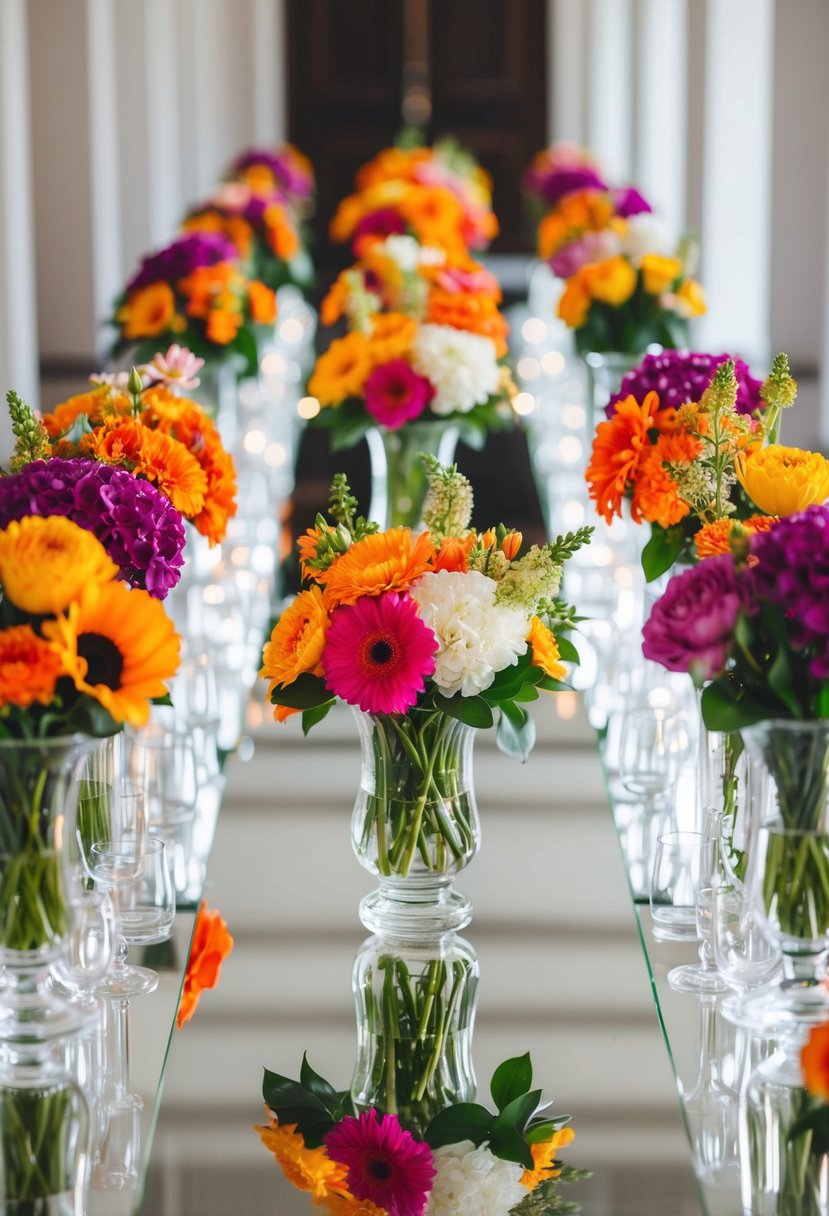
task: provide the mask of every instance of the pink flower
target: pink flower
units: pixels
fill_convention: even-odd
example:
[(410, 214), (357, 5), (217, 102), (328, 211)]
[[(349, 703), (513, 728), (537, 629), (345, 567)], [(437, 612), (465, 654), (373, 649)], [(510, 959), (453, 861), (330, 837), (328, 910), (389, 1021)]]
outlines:
[(396, 1116), (387, 1114), (381, 1117), (372, 1109), (355, 1118), (346, 1115), (324, 1138), (329, 1158), (348, 1167), (347, 1186), (356, 1199), (369, 1201), (385, 1210), (389, 1216), (422, 1216), (435, 1175), (433, 1154), (428, 1145), (418, 1141), (407, 1131), (402, 1129)]
[(197, 374), (204, 365), (204, 359), (197, 357), (188, 349), (177, 344), (172, 344), (165, 354), (157, 353), (149, 363), (142, 366), (139, 370), (152, 382), (165, 384), (169, 387), (190, 390), (197, 387), (201, 383)]
[(437, 285), (447, 291), (454, 294), (471, 292), (490, 295), (494, 298), (500, 298), (500, 288), (497, 278), (490, 272), (481, 267), (474, 271), (464, 270), (457, 268), (451, 268), (441, 269), (436, 276)]
[(120, 390), (126, 389), (129, 378), (129, 373), (125, 371), (112, 373), (102, 372), (91, 374), (88, 378), (90, 383), (97, 387), (107, 386)]
[(671, 578), (665, 592), (655, 604), (643, 630), (643, 653), (646, 658), (657, 662), (672, 671), (688, 672), (700, 679), (712, 679), (722, 674), (734, 643), (734, 629), (740, 612), (749, 609), (750, 596), (744, 580), (739, 577), (732, 556), (728, 554), (706, 558), (697, 565)]
[(337, 697), (370, 713), (404, 713), (415, 704), (419, 693), (423, 691), (425, 678), (434, 672), (438, 642), (433, 632), (419, 618), (416, 603), (406, 594), (388, 592), (376, 597), (365, 596), (352, 605), (341, 606), (333, 610), (322, 657), (326, 685)]
[(367, 378), (364, 389), (365, 408), (380, 424), (390, 429), (397, 429), (423, 413), (435, 394), (435, 388), (427, 378), (418, 374), (404, 358), (398, 358), (376, 368)]
[(563, 246), (550, 257), (549, 264), (555, 275), (560, 278), (569, 278), (585, 265), (591, 262), (603, 260), (618, 253), (619, 247), (618, 239), (613, 232), (589, 232)]

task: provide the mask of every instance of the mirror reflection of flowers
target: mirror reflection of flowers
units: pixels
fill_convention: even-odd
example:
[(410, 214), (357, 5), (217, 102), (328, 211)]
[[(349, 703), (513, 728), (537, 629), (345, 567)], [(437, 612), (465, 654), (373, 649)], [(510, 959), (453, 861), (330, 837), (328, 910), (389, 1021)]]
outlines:
[(313, 209), (313, 199), (315, 187), (315, 177), (312, 164), (308, 157), (292, 144), (287, 143), (275, 148), (253, 147), (246, 149), (235, 158), (226, 175), (227, 181), (239, 181), (248, 186), (254, 194), (265, 197), (277, 191), (284, 196), (299, 215), (307, 217)]
[(234, 942), (219, 911), (209, 909), (203, 899), (197, 913), (176, 1021), (176, 1025), (179, 1030), (193, 1017), (203, 991), (214, 988), (219, 981), (222, 964), (233, 948)]
[(516, 732), (531, 747), (531, 720), (523, 705), (544, 690), (558, 690), (565, 673), (560, 654), (572, 657), (573, 648), (554, 633), (573, 625), (572, 611), (557, 598), (563, 561), (587, 542), (592, 530), (587, 528), (521, 554), (522, 535), (501, 525), (480, 534), (469, 527), (473, 497), (468, 481), (454, 467), (444, 468), (433, 457), (423, 457), (430, 479), (423, 519), (428, 530), (415, 536), (407, 527), (382, 531), (356, 515), (356, 502), (341, 474), (332, 482), (330, 522), (320, 515), (299, 544), (305, 586), (277, 623), (265, 648), (262, 674), (270, 680), (270, 694), (278, 721), (303, 710), (307, 725), (319, 719), (339, 699), (373, 714), (406, 714), (410, 708), (429, 706), (477, 726), (491, 726), (495, 709), (499, 710), (499, 740)]
[(499, 308), (501, 293), (496, 278), (464, 253), (450, 257), (438, 247), (420, 245), (410, 237), (396, 235), (378, 242), (351, 268), (341, 273), (323, 302), (321, 312), (323, 324), (332, 325), (344, 318), (350, 331), (319, 357), (307, 389), (322, 407), (313, 424), (330, 429), (334, 450), (352, 446), (375, 424), (393, 431), (414, 420), (461, 425), (463, 437), (479, 448), (489, 428), (508, 426), (516, 420), (510, 404), (515, 391), (506, 363), (508, 325)]
[[(627, 379), (627, 396), (618, 395), (609, 408), (610, 418), (598, 424), (586, 477), (597, 512), (608, 522), (622, 514), (623, 500), (629, 499), (633, 521), (651, 524), (651, 537), (642, 554), (646, 577), (653, 580), (678, 561), (687, 563), (728, 551), (733, 523), (752, 534), (767, 530), (777, 518), (829, 497), (829, 463), (822, 456), (776, 443), (782, 412), (793, 404), (797, 393), (785, 355), (778, 355), (758, 394), (744, 364), (738, 368), (728, 357), (721, 361), (703, 392), (699, 364), (710, 356), (672, 354), (655, 357), (661, 369), (645, 363)], [(677, 401), (686, 391), (699, 394), (675, 408), (662, 401)], [(648, 387), (655, 380), (661, 385), (658, 393)]]

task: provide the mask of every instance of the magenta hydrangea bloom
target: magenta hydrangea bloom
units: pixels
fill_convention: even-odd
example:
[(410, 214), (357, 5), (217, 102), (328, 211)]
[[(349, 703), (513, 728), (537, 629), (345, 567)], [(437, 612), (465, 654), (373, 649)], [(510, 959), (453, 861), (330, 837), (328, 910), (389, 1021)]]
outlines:
[(369, 235), (385, 238), (391, 235), (404, 234), (407, 229), (406, 223), (398, 210), (391, 207), (383, 207), (363, 216), (355, 226), (352, 237), (352, 246), (356, 248), (357, 244), (362, 237)]
[(396, 1116), (387, 1114), (380, 1116), (374, 1109), (361, 1113), (357, 1119), (346, 1115), (325, 1137), (325, 1147), (331, 1159), (344, 1165), (348, 1168), (347, 1186), (355, 1198), (368, 1201), (385, 1210), (389, 1216), (422, 1216), (435, 1175), (434, 1157), (429, 1146), (417, 1140), (401, 1126)]
[(708, 558), (691, 568), (671, 578), (665, 592), (655, 604), (643, 629), (643, 653), (646, 658), (659, 663), (669, 670), (689, 673), (699, 679), (712, 679), (723, 673), (732, 648), (734, 627), (740, 612), (750, 608), (750, 592), (744, 580), (738, 575), (732, 555), (728, 554)]
[(426, 677), (434, 673), (438, 642), (434, 633), (419, 617), (416, 603), (406, 594), (388, 592), (376, 597), (365, 596), (352, 605), (343, 605), (333, 610), (322, 657), (326, 685), (337, 697), (369, 713), (404, 713), (416, 703), (418, 694), (424, 691)]
[[(688, 402), (698, 402), (711, 381), (717, 368), (731, 356), (725, 353), (716, 355), (700, 352), (666, 350), (659, 354), (649, 354), (623, 378), (619, 390), (612, 398), (606, 409), (607, 416), (611, 418), (617, 401), (632, 394), (641, 403), (649, 391), (657, 391), (662, 408), (677, 408)], [(734, 361), (737, 384), (737, 411), (743, 414), (752, 414), (763, 405), (760, 396), (761, 381), (752, 376), (749, 366), (737, 357)]]
[(751, 547), (758, 562), (747, 571), (747, 580), (753, 594), (779, 608), (786, 616), (794, 649), (810, 650), (809, 672), (817, 679), (829, 679), (829, 505), (817, 505), (797, 514), (782, 518), (769, 532), (752, 536)]
[(379, 423), (389, 429), (397, 429), (424, 412), (435, 394), (435, 388), (427, 378), (417, 373), (405, 359), (399, 358), (375, 368), (367, 378), (364, 388), (364, 397), (366, 409)]
[(299, 199), (308, 199), (313, 191), (313, 179), (289, 152), (275, 152), (269, 149), (251, 148), (240, 154), (231, 166), (230, 175), (236, 176), (253, 166), (261, 164), (270, 170), (279, 186), (288, 194)]
[(524, 188), (528, 193), (536, 195), (546, 203), (554, 204), (567, 194), (586, 189), (607, 190), (607, 184), (599, 173), (593, 168), (587, 165), (575, 165), (571, 167), (554, 169), (531, 168), (524, 176)]
[(628, 187), (614, 188), (611, 193), (615, 214), (623, 218), (627, 218), (644, 213), (652, 213), (653, 208), (641, 193), (634, 187)]
[(16, 473), (0, 479), (0, 528), (28, 515), (41, 516), (63, 515), (95, 535), (119, 569), (121, 578), (133, 586), (144, 588), (156, 598), (163, 599), (180, 578), (185, 538), (184, 520), (166, 496), (151, 483), (123, 469), (84, 458), (54, 459), (32, 462)]
[(232, 241), (220, 233), (192, 232), (178, 237), (165, 247), (143, 259), (136, 273), (126, 286), (127, 293), (160, 281), (174, 283), (190, 274), (199, 267), (215, 265), (219, 262), (237, 260), (238, 253)]

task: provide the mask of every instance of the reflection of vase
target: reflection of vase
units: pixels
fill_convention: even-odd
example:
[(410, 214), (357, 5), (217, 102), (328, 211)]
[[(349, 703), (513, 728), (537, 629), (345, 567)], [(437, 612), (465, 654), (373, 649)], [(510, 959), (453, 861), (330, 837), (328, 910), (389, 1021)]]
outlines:
[(809, 1129), (791, 1136), (799, 1120), (821, 1105), (821, 1100), (810, 1096), (803, 1087), (799, 1056), (804, 1036), (794, 1035), (770, 1058), (759, 1065), (750, 1078), (741, 1102), (740, 1123), (741, 1178), (744, 1210), (755, 1216), (827, 1216), (829, 1212), (829, 1155), (814, 1151), (813, 1134)]
[(5, 1044), (0, 1053), (0, 1211), (16, 1216), (83, 1216), (87, 1211), (86, 1202), (89, 1143), (88, 1108), (83, 1095), (63, 1069), (61, 1043), (44, 1044)]
[(418, 455), (422, 452), (433, 455), (444, 465), (452, 464), (459, 435), (458, 429), (438, 422), (421, 422), (415, 421), (392, 430), (382, 427), (372, 428), (366, 435), (371, 464), (371, 502), (369, 517), (385, 528), (396, 526), (416, 527), (420, 522), (427, 486), (426, 471)]
[(53, 1024), (60, 1011), (45, 998), (43, 988), (50, 964), (61, 955), (68, 934), (71, 904), (66, 892), (69, 879), (65, 842), (74, 838), (78, 792), (78, 765), (92, 741), (82, 734), (34, 740), (0, 739), (0, 964), (6, 968), (7, 984), (0, 1006), (0, 1039), (22, 1034), (44, 1038), (65, 1027)]
[(630, 354), (619, 352), (601, 352), (591, 351), (582, 356), (586, 374), (586, 399), (588, 407), (588, 434), (592, 443), (592, 434), (597, 423), (605, 418), (605, 408), (614, 394), (619, 390), (623, 377), (641, 362), (645, 352)]

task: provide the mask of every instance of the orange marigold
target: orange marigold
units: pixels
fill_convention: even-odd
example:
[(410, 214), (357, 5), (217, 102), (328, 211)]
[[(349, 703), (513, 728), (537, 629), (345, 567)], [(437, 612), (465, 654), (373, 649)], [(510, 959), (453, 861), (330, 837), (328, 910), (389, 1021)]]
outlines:
[(403, 313), (392, 311), (374, 316), (369, 337), (369, 352), (373, 363), (380, 365), (405, 356), (411, 351), (417, 331), (417, 322), (411, 317)]
[(557, 1150), (566, 1147), (575, 1139), (575, 1133), (570, 1127), (564, 1127), (555, 1132), (550, 1139), (530, 1146), (534, 1165), (533, 1170), (525, 1169), (520, 1181), (528, 1190), (533, 1191), (541, 1182), (558, 1177), (561, 1171), (553, 1168)]
[(9, 706), (26, 709), (35, 701), (45, 706), (53, 699), (56, 682), (62, 667), (60, 657), (49, 643), (37, 636), (29, 625), (16, 625), (0, 631), (0, 713)]
[(807, 1042), (802, 1049), (800, 1058), (804, 1084), (809, 1093), (820, 1098), (825, 1102), (829, 1102), (829, 1023), (823, 1023), (812, 1028)]
[(421, 186), (417, 185), (407, 189), (398, 205), (401, 214), (411, 227), (422, 243), (450, 247), (457, 246), (459, 250), (465, 248), (460, 236), (464, 221), (463, 206), (449, 188), (439, 186)]
[(116, 319), (122, 327), (124, 337), (129, 340), (135, 340), (147, 337), (155, 337), (169, 330), (180, 328), (180, 320), (176, 314), (176, 301), (174, 292), (167, 282), (156, 282), (130, 293), (116, 315)]
[(99, 425), (107, 414), (118, 413), (129, 413), (129, 403), (126, 397), (112, 393), (108, 387), (102, 387), (76, 395), (57, 405), (48, 413), (43, 415), (42, 422), (50, 438), (56, 438), (70, 429), (79, 416), (86, 415), (92, 425)]
[(431, 536), (427, 531), (420, 534), (413, 540), (410, 528), (396, 527), (383, 532), (367, 536), (350, 547), (326, 572), (324, 598), (329, 609), (342, 604), (352, 604), (365, 595), (376, 596), (388, 591), (404, 591), (425, 571), (433, 567), (435, 550)]
[(202, 901), (198, 911), (176, 1021), (177, 1028), (181, 1029), (194, 1014), (202, 992), (215, 987), (218, 981), (222, 964), (233, 948), (234, 942), (226, 924), (218, 910), (208, 910), (206, 902)]
[(680, 496), (677, 484), (663, 464), (663, 457), (657, 445), (649, 449), (639, 465), (635, 479), (631, 511), (633, 519), (637, 522), (644, 520), (668, 528), (678, 523), (690, 513), (690, 505)]
[(563, 680), (566, 675), (566, 669), (560, 660), (560, 654), (557, 642), (552, 632), (535, 614), (531, 619), (530, 629), (528, 638), (532, 651), (532, 665), (540, 668), (549, 676), (558, 680)]
[(560, 296), (557, 307), (557, 315), (569, 327), (575, 329), (579, 328), (585, 324), (591, 305), (591, 297), (583, 277), (579, 272), (566, 281), (565, 287)]
[(277, 312), (276, 296), (274, 291), (258, 280), (250, 280), (247, 285), (248, 297), (251, 319), (255, 324), (270, 325), (275, 321)]
[(133, 467), (138, 464), (141, 458), (141, 448), (147, 430), (138, 419), (128, 417), (121, 419), (110, 419), (90, 434), (83, 437), (81, 447), (102, 462)]
[(284, 261), (289, 261), (295, 257), (299, 249), (299, 239), (296, 228), (290, 220), (284, 208), (278, 204), (272, 204), (265, 210), (263, 218), (266, 228), (266, 236), (268, 245), (277, 257)]
[(302, 1135), (296, 1131), (296, 1124), (281, 1124), (272, 1116), (269, 1125), (254, 1127), (264, 1145), (275, 1157), (289, 1182), (299, 1190), (310, 1193), (315, 1203), (323, 1202), (331, 1195), (338, 1192), (347, 1194), (347, 1166), (330, 1160), (324, 1147), (306, 1149)]
[(343, 314), (349, 291), (347, 275), (345, 271), (340, 273), (322, 302), (320, 310), (320, 318), (323, 325), (328, 326), (334, 325)]
[(189, 315), (202, 318), (208, 317), (218, 296), (223, 292), (229, 291), (234, 284), (234, 280), (240, 280), (239, 272), (232, 262), (221, 262), (213, 265), (197, 267), (192, 273), (179, 281), (178, 287), (188, 300), (187, 311)]
[(491, 296), (479, 293), (453, 293), (440, 288), (434, 288), (429, 295), (427, 319), (434, 323), (472, 332), (490, 338), (495, 344), (498, 357), (502, 357), (507, 351), (506, 337), (509, 329), (508, 323)]
[(340, 339), (335, 340), (324, 354), (318, 359), (308, 385), (309, 394), (318, 399), (323, 406), (338, 405), (348, 397), (361, 396), (367, 378), (372, 368), (372, 362), (368, 340), (364, 334), (356, 331)]
[(242, 325), (244, 320), (242, 313), (234, 310), (212, 309), (207, 316), (205, 333), (208, 339), (218, 345), (226, 345), (233, 341)]
[[(731, 551), (730, 540), (732, 526), (736, 522), (733, 517), (726, 517), (704, 525), (695, 535), (694, 542), (697, 555), (700, 559), (711, 556), (726, 554)], [(769, 531), (778, 521), (778, 516), (756, 515), (738, 522), (751, 534)]]
[(282, 614), (264, 648), (263, 665), (259, 674), (270, 680), (269, 693), (294, 682), (300, 674), (322, 675), (322, 657), (326, 634), (330, 621), (321, 590), (315, 585), (299, 594)]
[(650, 449), (648, 431), (653, 426), (659, 403), (658, 394), (651, 392), (640, 405), (632, 395), (617, 402), (614, 415), (597, 426), (592, 449), (591, 460), (585, 474), (589, 489), (589, 495), (595, 501), (598, 514), (610, 524), (614, 515), (621, 515), (621, 503), (628, 485), (635, 479), (641, 462)]
[(175, 508), (189, 519), (198, 515), (204, 507), (208, 486), (206, 474), (195, 457), (178, 441), (160, 431), (143, 428), (143, 435), (135, 472), (143, 475), (157, 486), (170, 500)]

